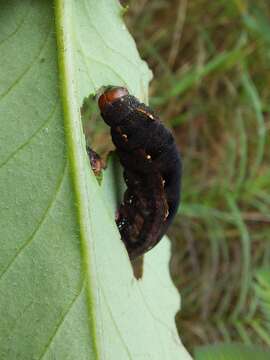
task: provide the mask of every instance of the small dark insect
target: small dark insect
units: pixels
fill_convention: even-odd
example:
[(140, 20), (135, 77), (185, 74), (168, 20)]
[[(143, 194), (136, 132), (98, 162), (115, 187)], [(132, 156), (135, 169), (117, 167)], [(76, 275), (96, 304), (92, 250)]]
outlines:
[(93, 171), (96, 176), (99, 177), (101, 174), (102, 170), (104, 167), (103, 161), (102, 160), (100, 156), (93, 150), (89, 147), (87, 145), (87, 148), (86, 148), (90, 163)]
[(108, 87), (100, 96), (98, 102), (102, 117), (111, 129), (112, 140), (116, 147), (119, 158), (124, 170), (124, 177), (127, 187), (124, 195), (124, 199), (118, 211), (116, 222), (122, 238), (131, 259), (135, 258), (145, 253), (158, 243), (166, 231), (176, 213), (180, 200), (181, 172), (181, 163), (179, 154), (171, 132), (165, 128), (158, 117), (154, 114), (150, 108), (128, 93), (128, 89), (121, 87)]

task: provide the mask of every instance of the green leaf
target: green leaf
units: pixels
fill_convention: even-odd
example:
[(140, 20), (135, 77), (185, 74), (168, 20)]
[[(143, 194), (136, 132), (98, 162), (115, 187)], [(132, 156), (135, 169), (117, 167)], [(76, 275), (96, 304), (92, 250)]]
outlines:
[(260, 360), (268, 360), (270, 357), (270, 352), (264, 350), (257, 346), (248, 346), (243, 344), (231, 343), (226, 344), (219, 344), (215, 345), (198, 347), (195, 351), (195, 360), (255, 360), (253, 359)]
[(145, 63), (140, 60), (134, 43), (122, 22), (120, 5), (117, 0), (57, 0), (53, 6), (52, 1), (38, 0), (5, 1), (0, 0), (0, 13), (0, 189), (0, 359), (118, 359), (148, 358), (163, 359), (190, 359), (181, 344), (175, 327), (174, 316), (179, 306), (179, 299), (168, 273), (169, 246), (166, 240), (146, 257), (143, 281), (138, 282), (134, 278), (128, 257), (114, 222), (114, 215), (104, 200), (104, 193), (90, 169), (85, 149), (85, 141), (81, 126), (80, 109), (84, 98), (105, 84), (127, 85), (131, 92), (145, 100), (150, 73)]

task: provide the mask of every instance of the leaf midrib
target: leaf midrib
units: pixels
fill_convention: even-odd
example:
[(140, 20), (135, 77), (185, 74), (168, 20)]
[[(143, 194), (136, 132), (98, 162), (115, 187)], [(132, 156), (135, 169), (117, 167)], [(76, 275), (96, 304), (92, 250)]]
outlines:
[(77, 211), (83, 264), (83, 268), (86, 284), (88, 319), (88, 325), (93, 341), (93, 351), (96, 358), (100, 358), (100, 351), (97, 344), (96, 322), (93, 305), (94, 297), (93, 285), (94, 281), (91, 277), (90, 247), (89, 249), (90, 236), (89, 209), (86, 178), (83, 175), (85, 171), (85, 165), (82, 148), (77, 144), (81, 144), (81, 139), (82, 131), (81, 127), (79, 106), (76, 102), (76, 82), (75, 69), (71, 44), (72, 44), (71, 37), (69, 31), (71, 28), (69, 22), (71, 15), (68, 11), (72, 6), (70, 1), (60, 0), (55, 0), (54, 7), (55, 7), (56, 35), (58, 51), (58, 58), (60, 90), (60, 94), (63, 110), (64, 123), (71, 174), (72, 182), (77, 205)]

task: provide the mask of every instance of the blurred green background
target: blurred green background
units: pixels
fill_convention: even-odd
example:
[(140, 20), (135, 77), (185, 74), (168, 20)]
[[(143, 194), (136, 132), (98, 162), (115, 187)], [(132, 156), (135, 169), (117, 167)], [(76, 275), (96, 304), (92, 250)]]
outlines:
[[(270, 171), (269, 163), (270, 91), (270, 0), (220, 0), (216, 1), (202, 0), (130, 0), (124, 17), (128, 27), (137, 44), (141, 57), (147, 61), (153, 72), (154, 78), (150, 85), (150, 104), (161, 116), (166, 125), (172, 129), (182, 154), (184, 165), (184, 172), (181, 209), (169, 233), (172, 243), (171, 274), (182, 298), (182, 308), (176, 319), (181, 338), (185, 346), (192, 352), (196, 346), (214, 343), (218, 341), (235, 341), (247, 344), (256, 344), (266, 348), (270, 345)], [(96, 144), (104, 143), (104, 135), (109, 140), (109, 134), (104, 134), (102, 124), (95, 136)]]

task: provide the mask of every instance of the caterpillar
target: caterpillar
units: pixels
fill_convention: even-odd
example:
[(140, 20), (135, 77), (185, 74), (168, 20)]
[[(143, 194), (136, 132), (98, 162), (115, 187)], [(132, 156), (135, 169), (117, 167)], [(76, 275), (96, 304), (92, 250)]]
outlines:
[(127, 186), (123, 201), (120, 206), (116, 218), (116, 223), (131, 260), (140, 256), (155, 246), (166, 232), (176, 213), (180, 202), (180, 194), (182, 166), (180, 156), (171, 132), (163, 125), (158, 117), (151, 109), (129, 93), (126, 88), (109, 86), (98, 98), (98, 103), (102, 118), (110, 126), (112, 140), (116, 148), (119, 159), (124, 169), (124, 179)]

